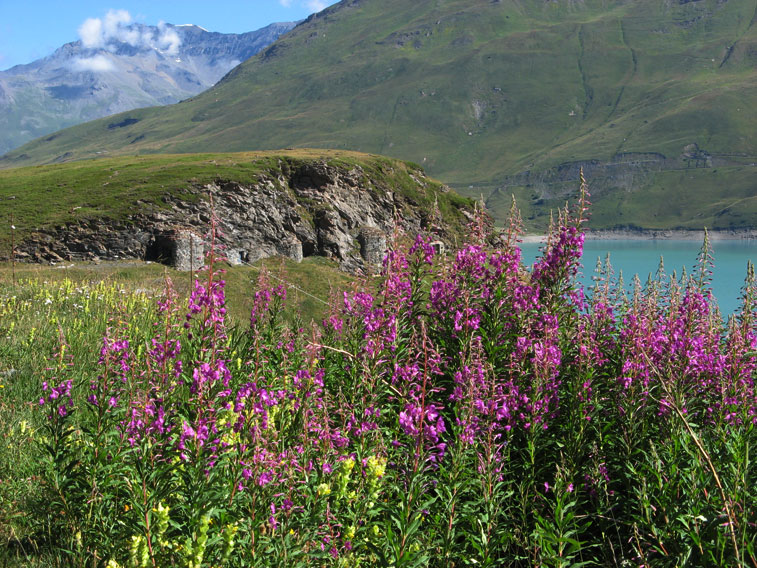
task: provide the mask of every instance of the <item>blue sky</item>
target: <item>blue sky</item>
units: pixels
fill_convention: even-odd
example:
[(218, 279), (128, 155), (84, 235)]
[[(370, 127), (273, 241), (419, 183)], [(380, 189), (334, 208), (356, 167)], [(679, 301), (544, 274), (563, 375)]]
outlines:
[[(126, 14), (133, 22), (156, 25), (161, 21), (173, 24), (195, 24), (209, 30), (227, 33), (240, 33), (255, 30), (274, 22), (299, 20), (336, 2), (336, 0), (111, 0), (72, 0), (0, 0), (0, 71), (17, 64), (27, 63), (51, 53), (63, 44), (80, 39), (80, 30), (91, 29), (95, 19), (105, 21), (109, 12), (119, 14), (122, 22)], [(89, 28), (83, 27), (87, 19)]]

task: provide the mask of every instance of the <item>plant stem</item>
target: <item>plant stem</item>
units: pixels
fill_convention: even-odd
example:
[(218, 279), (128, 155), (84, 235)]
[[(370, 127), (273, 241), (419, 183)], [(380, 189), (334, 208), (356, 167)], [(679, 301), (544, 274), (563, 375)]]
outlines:
[[(740, 557), (738, 544), (734, 526), (736, 523), (730, 504), (727, 498), (720, 478), (709, 454), (704, 447), (699, 438), (693, 430), (678, 405), (674, 400), (671, 390), (665, 380), (659, 372), (655, 370), (661, 385), (668, 399), (669, 403), (682, 422), (685, 428), (694, 442), (700, 454), (706, 462), (712, 474), (717, 486), (729, 520), (728, 527), (736, 560), (738, 561)], [(649, 361), (650, 367), (653, 362)]]

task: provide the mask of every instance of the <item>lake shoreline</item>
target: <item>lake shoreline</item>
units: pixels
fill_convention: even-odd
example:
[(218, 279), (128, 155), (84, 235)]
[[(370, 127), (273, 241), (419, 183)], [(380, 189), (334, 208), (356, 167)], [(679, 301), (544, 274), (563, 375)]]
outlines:
[[(660, 240), (671, 240), (694, 241), (702, 242), (704, 238), (704, 230), (664, 230), (642, 229), (606, 230), (595, 230), (587, 229), (584, 236), (588, 240), (637, 240), (641, 241)], [(737, 230), (708, 230), (710, 241), (757, 240), (757, 229), (741, 229)], [(546, 241), (547, 235), (529, 234), (522, 237), (522, 243), (540, 243)]]

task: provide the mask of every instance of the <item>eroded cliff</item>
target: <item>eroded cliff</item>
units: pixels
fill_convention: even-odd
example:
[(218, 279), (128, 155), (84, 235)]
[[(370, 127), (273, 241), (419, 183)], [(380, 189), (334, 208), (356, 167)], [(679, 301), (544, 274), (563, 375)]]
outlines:
[(16, 259), (43, 262), (58, 262), (66, 260), (94, 260), (141, 259), (163, 262), (185, 270), (201, 267), (210, 243), (211, 226), (215, 226), (217, 250), (233, 264), (249, 263), (265, 257), (283, 255), (298, 260), (313, 254), (333, 258), (343, 269), (354, 271), (379, 262), (388, 240), (397, 229), (412, 235), (420, 231), (431, 231), (442, 243), (460, 233), (470, 215), (471, 202), (457, 196), (442, 185), (427, 178), (421, 170), (400, 162), (387, 162), (380, 167), (380, 175), (374, 165), (334, 163), (326, 159), (294, 160), (283, 158), (260, 172), (253, 184), (219, 176), (210, 183), (191, 183), (163, 194), (158, 205), (139, 200), (127, 215), (93, 217), (36, 229), (25, 236), (15, 248)]

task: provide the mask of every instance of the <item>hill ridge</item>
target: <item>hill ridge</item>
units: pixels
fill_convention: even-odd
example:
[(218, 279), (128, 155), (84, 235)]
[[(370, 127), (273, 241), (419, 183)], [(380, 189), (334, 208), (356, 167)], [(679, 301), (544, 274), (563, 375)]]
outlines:
[[(757, 225), (757, 201), (751, 196), (757, 156), (757, 73), (757, 31), (748, 25), (756, 11), (751, 0), (702, 0), (687, 3), (619, 0), (547, 3), (531, 0), (514, 3), (467, 0), (405, 2), (401, 0), (345, 0), (306, 20), (284, 38), (236, 68), (209, 91), (162, 111), (144, 110), (122, 116), (135, 121), (126, 127), (108, 131), (106, 121), (96, 122), (62, 133), (52, 141), (39, 140), (0, 159), (0, 167), (92, 157), (99, 151), (134, 153), (261, 150), (288, 147), (329, 147), (381, 153), (414, 161), (459, 191), (475, 197), (482, 193), (500, 221), (509, 207), (511, 193), (517, 196), (528, 229), (545, 227), (549, 209), (560, 206), (576, 189), (569, 179), (548, 183), (566, 164), (597, 163), (618, 173), (588, 179), (596, 200), (592, 223), (601, 228), (632, 223), (652, 229), (677, 226), (730, 228)], [(662, 165), (626, 167), (621, 157), (637, 155), (665, 155)], [(709, 158), (687, 158), (691, 147)], [(745, 200), (737, 211), (726, 207), (735, 200)], [(729, 45), (733, 51), (722, 66)]]

